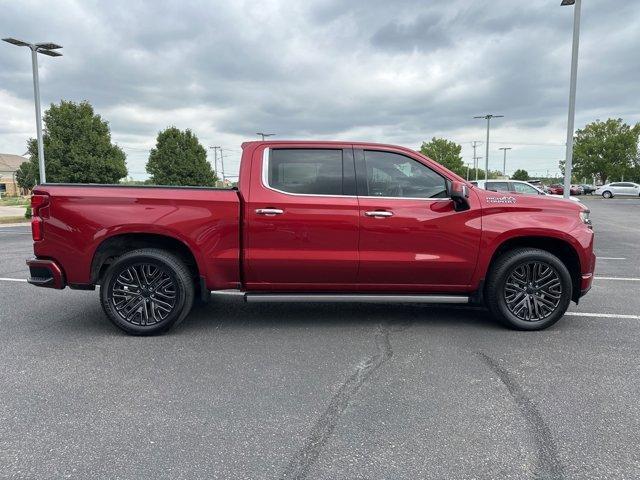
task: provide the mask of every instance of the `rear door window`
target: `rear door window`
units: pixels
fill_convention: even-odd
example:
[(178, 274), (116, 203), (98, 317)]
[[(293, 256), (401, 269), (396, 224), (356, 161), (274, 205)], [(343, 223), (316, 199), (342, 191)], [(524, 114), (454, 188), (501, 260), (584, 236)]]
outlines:
[[(270, 151), (267, 173), (268, 186), (287, 193), (321, 195), (355, 195), (353, 156), (344, 154), (342, 149), (274, 149)], [(348, 181), (344, 182), (345, 174)]]

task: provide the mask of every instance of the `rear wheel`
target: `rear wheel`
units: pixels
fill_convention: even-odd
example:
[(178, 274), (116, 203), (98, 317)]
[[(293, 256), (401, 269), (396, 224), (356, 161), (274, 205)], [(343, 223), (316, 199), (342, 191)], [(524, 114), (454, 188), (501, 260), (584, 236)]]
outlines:
[(604, 191), (602, 194), (603, 198), (608, 199), (612, 198), (613, 196), (612, 192), (608, 191)]
[(121, 256), (107, 269), (102, 282), (100, 293), (102, 308), (111, 321), (117, 326), (128, 333), (136, 335), (151, 335), (163, 333), (184, 319), (191, 309), (194, 297), (194, 285), (191, 273), (180, 258), (166, 251), (158, 249), (147, 248), (129, 252)]
[(572, 296), (572, 280), (567, 267), (554, 255), (546, 251), (532, 248), (523, 248), (510, 251), (499, 257), (492, 268), (487, 280), (485, 295), (487, 306), (495, 318), (511, 328), (522, 330), (538, 330), (546, 328), (557, 322), (566, 312)]

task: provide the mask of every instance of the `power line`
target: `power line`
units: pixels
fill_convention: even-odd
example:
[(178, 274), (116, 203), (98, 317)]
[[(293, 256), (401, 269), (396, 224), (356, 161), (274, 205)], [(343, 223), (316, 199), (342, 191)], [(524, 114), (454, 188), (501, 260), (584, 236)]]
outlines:
[(483, 143), (478, 141), (474, 141), (472, 142), (473, 146), (473, 159), (475, 174), (475, 180), (478, 181), (478, 160), (482, 157), (477, 157), (476, 152), (477, 145)]
[(225, 180), (224, 163), (222, 152), (222, 147), (218, 146), (210, 146), (209, 148), (214, 150), (215, 171), (218, 172), (217, 161), (218, 156), (217, 153), (219, 149), (220, 151), (221, 164), (221, 168), (220, 172), (222, 176), (222, 178), (223, 184)]

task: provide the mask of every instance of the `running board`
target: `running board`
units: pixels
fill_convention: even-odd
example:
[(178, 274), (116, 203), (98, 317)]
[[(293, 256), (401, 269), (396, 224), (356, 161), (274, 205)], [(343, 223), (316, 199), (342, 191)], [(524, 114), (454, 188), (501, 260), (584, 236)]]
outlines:
[(220, 290), (216, 291), (211, 291), (212, 295), (231, 296), (243, 296), (246, 302), (256, 303), (261, 302), (312, 303), (322, 303), (352, 302), (369, 303), (418, 303), (441, 304), (467, 304), (470, 300), (469, 296), (456, 295), (410, 294), (336, 294), (314, 293), (294, 294), (296, 293), (259, 293), (243, 292), (239, 290)]

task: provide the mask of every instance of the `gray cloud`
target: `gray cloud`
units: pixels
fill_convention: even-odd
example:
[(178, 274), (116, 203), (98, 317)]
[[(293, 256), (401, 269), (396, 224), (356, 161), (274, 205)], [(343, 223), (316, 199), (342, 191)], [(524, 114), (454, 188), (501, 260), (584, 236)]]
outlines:
[[(469, 155), (468, 141), (483, 138), (482, 124), (471, 116), (489, 112), (505, 114), (505, 119), (495, 123), (497, 140), (558, 145), (564, 142), (572, 18), (572, 8), (559, 6), (559, 1), (515, 2), (506, 0), (466, 1), (374, 0), (291, 2), (276, 0), (265, 2), (147, 2), (125, 1), (64, 2), (51, 9), (45, 2), (2, 2), (0, 34), (36, 41), (55, 41), (64, 45), (64, 58), (41, 58), (42, 89), (44, 102), (88, 99), (111, 124), (114, 138), (128, 149), (130, 171), (143, 173), (147, 147), (154, 141), (157, 131), (171, 124), (192, 128), (203, 141), (229, 146), (230, 163), (236, 165), (240, 142), (262, 129), (290, 138), (348, 138), (402, 143), (414, 147), (434, 135), (445, 135), (463, 143), (465, 156)], [(640, 66), (636, 59), (640, 41), (640, 3), (591, 0), (584, 2), (578, 97), (578, 127), (596, 117), (621, 116), (629, 121), (640, 121), (640, 97), (637, 91)], [(34, 135), (32, 126), (30, 61), (26, 52), (5, 44), (0, 50), (0, 130), (0, 150), (21, 154), (27, 137)], [(531, 146), (513, 150), (513, 166), (530, 164), (535, 157), (544, 168), (555, 168), (564, 151)]]

